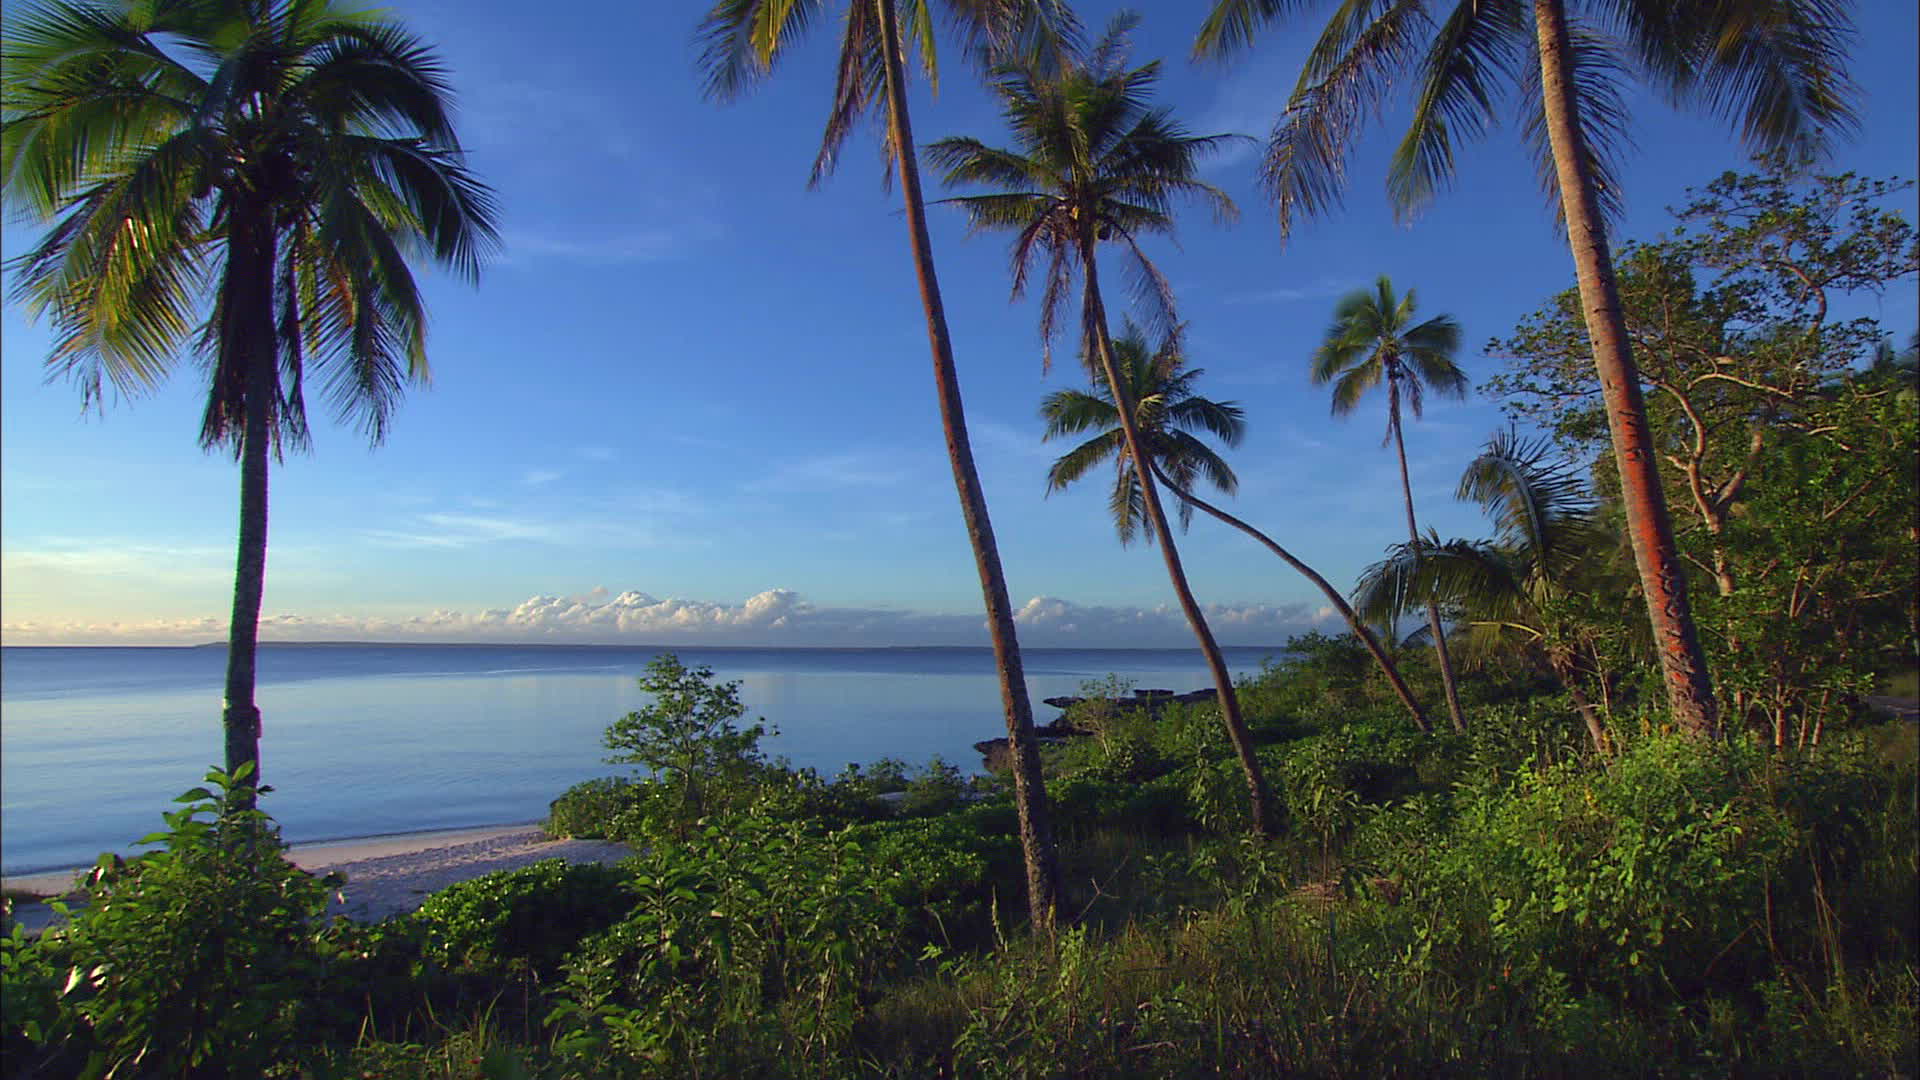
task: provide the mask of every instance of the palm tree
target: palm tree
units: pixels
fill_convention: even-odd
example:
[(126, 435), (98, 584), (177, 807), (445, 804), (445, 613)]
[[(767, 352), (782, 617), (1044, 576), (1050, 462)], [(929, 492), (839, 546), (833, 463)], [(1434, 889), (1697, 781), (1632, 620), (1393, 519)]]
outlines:
[(62, 0), (27, 7), (8, 25), (0, 99), (5, 118), (0, 163), (8, 201), (51, 227), (40, 244), (17, 259), (16, 293), (59, 331), (48, 369), (76, 379), (88, 404), (98, 404), (107, 385), (131, 394), (150, 390), (167, 375), (190, 339), (212, 376), (200, 436), (203, 447), (231, 448), (241, 467), (239, 542), (225, 684), (225, 759), (230, 774), (250, 764), (257, 785), (260, 717), (254, 693), (258, 621), (265, 575), (269, 454), (310, 446), (302, 387), (317, 375), (340, 416), (379, 444), (406, 383), (426, 381), (425, 314), (408, 260), (425, 255), (472, 281), (496, 239), (491, 192), (468, 172), (451, 122), (446, 75), (430, 48), (390, 20), (318, 0), (127, 0), (111, 5)]
[[(1719, 730), (1711, 683), (1692, 617), (1606, 240), (1606, 222), (1622, 207), (1616, 160), (1630, 133), (1624, 86), (1635, 76), (1674, 101), (1701, 104), (1738, 123), (1744, 140), (1757, 151), (1788, 150), (1808, 158), (1825, 150), (1829, 136), (1856, 124), (1849, 102), (1856, 92), (1841, 70), (1850, 29), (1843, 7), (1829, 0), (1718, 0), (1695, 3), (1636, 0), (1460, 0), (1437, 21), (1425, 0), (1345, 0), (1324, 29), (1273, 132), (1262, 174), (1278, 206), (1283, 235), (1298, 215), (1322, 212), (1340, 202), (1349, 148), (1368, 115), (1377, 115), (1405, 73), (1417, 88), (1410, 127), (1392, 158), (1388, 191), (1403, 215), (1413, 213), (1453, 177), (1455, 136), (1476, 137), (1495, 124), (1501, 82), (1517, 86), (1528, 102), (1523, 127), (1566, 228), (1607, 412), (1632, 547), (1676, 722), (1704, 739)], [(1296, 7), (1281, 0), (1217, 0), (1196, 41), (1196, 54), (1217, 57), (1246, 46), (1258, 26)]]
[[(1195, 480), (1205, 479), (1219, 490), (1232, 495), (1238, 482), (1229, 466), (1194, 433), (1212, 434), (1230, 447), (1238, 445), (1245, 431), (1241, 411), (1235, 403), (1218, 403), (1193, 395), (1192, 385), (1205, 369), (1187, 369), (1176, 338), (1150, 354), (1138, 329), (1129, 324), (1115, 342), (1154, 479), (1181, 500), (1180, 519), (1184, 531), (1195, 508), (1249, 535), (1313, 582), (1372, 654), (1421, 730), (1428, 730), (1426, 716), (1372, 632), (1330, 582), (1256, 528), (1194, 494)], [(1055, 463), (1048, 473), (1048, 491), (1062, 490), (1103, 460), (1115, 459), (1117, 476), (1109, 502), (1123, 545), (1133, 539), (1144, 516), (1143, 497), (1124, 441), (1112, 392), (1101, 385), (1094, 394), (1066, 390), (1047, 396), (1040, 413), (1047, 422), (1046, 440), (1092, 431), (1098, 433)]]
[[(1125, 68), (1125, 37), (1137, 20), (1122, 14), (1090, 48), (1071, 43), (1052, 58), (1049, 70), (1031, 61), (998, 66), (992, 85), (1020, 149), (998, 149), (964, 136), (940, 140), (926, 148), (928, 162), (944, 171), (947, 185), (976, 184), (1002, 189), (996, 193), (947, 199), (966, 210), (974, 227), (1015, 231), (1013, 294), (1020, 297), (1033, 261), (1044, 253), (1048, 260), (1041, 315), (1042, 340), (1051, 343), (1058, 311), (1078, 273), (1082, 300), (1082, 355), (1098, 369), (1110, 391), (1130, 461), (1150, 461), (1130, 386), (1109, 333), (1095, 252), (1102, 241), (1123, 244), (1153, 330), (1169, 335), (1177, 329), (1169, 286), (1138, 244), (1142, 235), (1171, 232), (1174, 197), (1196, 197), (1210, 203), (1222, 219), (1234, 212), (1225, 194), (1195, 178), (1199, 156), (1221, 144), (1227, 136), (1189, 136), (1165, 110), (1148, 107), (1147, 95), (1158, 75), (1158, 64)], [(1246, 778), (1255, 831), (1264, 835), (1270, 824), (1268, 789), (1242, 720), (1230, 673), (1190, 588), (1151, 474), (1136, 469), (1140, 518), (1153, 533), (1185, 615), (1193, 629), (1218, 689), (1220, 709)]]
[(1546, 440), (1527, 441), (1510, 432), (1497, 433), (1462, 475), (1456, 497), (1478, 503), (1496, 523), (1495, 542), (1430, 540), (1391, 547), (1387, 558), (1367, 568), (1355, 588), (1355, 606), (1370, 617), (1393, 618), (1436, 598), (1465, 613), (1472, 631), (1494, 639), (1518, 640), (1543, 652), (1548, 666), (1576, 703), (1597, 753), (1610, 752), (1604, 724), (1584, 692), (1580, 670), (1583, 632), (1560, 609), (1603, 574), (1604, 535), (1598, 523), (1595, 503), (1577, 478), (1562, 465), (1552, 464)]
[[(1032, 924), (1044, 933), (1052, 928), (1061, 887), (1031, 711), (1004, 572), (971, 448), (946, 316), (933, 261), (906, 95), (902, 16), (930, 80), (936, 71), (931, 13), (924, 0), (906, 0), (898, 11), (894, 0), (848, 0), (830, 113), (810, 181), (817, 186), (831, 172), (839, 150), (862, 117), (878, 112), (883, 122), (889, 180), (898, 171), (909, 230), (909, 243), (927, 322), (936, 390), (949, 457), (980, 581), (1001, 684)], [(824, 0), (717, 0), (701, 26), (708, 95), (721, 100), (737, 99), (770, 73), (775, 62), (793, 47), (824, 11)], [(1050, 0), (947, 0), (951, 16), (967, 42), (995, 55), (1016, 48), (1042, 58), (1056, 37), (1073, 33), (1072, 17)]]
[[(1154, 475), (1169, 477), (1189, 489), (1197, 478), (1230, 495), (1237, 489), (1237, 477), (1224, 459), (1195, 433), (1211, 435), (1230, 447), (1238, 446), (1246, 432), (1242, 409), (1234, 402), (1216, 402), (1193, 393), (1192, 386), (1205, 369), (1187, 369), (1176, 340), (1169, 339), (1151, 351), (1138, 328), (1128, 323), (1114, 342), (1127, 399), (1133, 403), (1136, 429)], [(1145, 515), (1142, 483), (1119, 422), (1119, 413), (1111, 387), (1098, 383), (1094, 393), (1067, 389), (1047, 395), (1039, 411), (1046, 424), (1043, 442), (1094, 431), (1094, 435), (1057, 460), (1047, 474), (1048, 493), (1064, 490), (1102, 462), (1115, 461), (1117, 476), (1108, 502), (1123, 546), (1138, 538)], [(1183, 503), (1179, 516), (1183, 532), (1191, 520), (1192, 507)]]
[[(1368, 391), (1384, 382), (1387, 388), (1388, 413), (1387, 440), (1393, 443), (1398, 457), (1410, 545), (1417, 555), (1420, 538), (1415, 518), (1404, 445), (1401, 406), (1403, 398), (1416, 419), (1422, 415), (1426, 389), (1457, 400), (1465, 394), (1469, 381), (1452, 360), (1460, 339), (1460, 326), (1450, 316), (1438, 316), (1414, 325), (1415, 295), (1412, 289), (1397, 300), (1389, 278), (1381, 276), (1373, 291), (1359, 290), (1341, 300), (1325, 339), (1313, 357), (1312, 378), (1316, 386), (1335, 381), (1331, 409), (1336, 416), (1350, 413)], [(1452, 723), (1458, 732), (1466, 729), (1437, 603), (1430, 601), (1425, 607)]]

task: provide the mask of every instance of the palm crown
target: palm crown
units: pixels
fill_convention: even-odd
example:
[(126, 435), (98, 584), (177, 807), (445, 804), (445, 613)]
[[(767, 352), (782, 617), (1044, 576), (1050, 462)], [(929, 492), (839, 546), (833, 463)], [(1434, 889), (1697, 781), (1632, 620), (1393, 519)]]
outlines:
[[(1453, 178), (1457, 141), (1477, 139), (1499, 123), (1501, 106), (1517, 92), (1521, 131), (1537, 163), (1543, 188), (1558, 201), (1558, 185), (1541, 104), (1541, 65), (1534, 41), (1536, 13), (1532, 0), (1462, 0), (1450, 6), (1419, 0), (1343, 0), (1316, 40), (1270, 141), (1262, 172), (1285, 233), (1300, 218), (1338, 207), (1345, 190), (1347, 158), (1361, 129), (1403, 85), (1414, 87), (1410, 122), (1390, 161), (1387, 190), (1403, 216), (1416, 212)], [(1619, 158), (1631, 144), (1627, 88), (1636, 80), (1680, 103), (1696, 102), (1738, 123), (1743, 139), (1756, 150), (1822, 151), (1834, 132), (1853, 127), (1852, 87), (1842, 72), (1846, 20), (1833, 0), (1730, 0), (1677, 3), (1667, 0), (1569, 0), (1568, 73), (1581, 112), (1582, 163), (1610, 217), (1620, 214)], [(1247, 46), (1259, 26), (1300, 5), (1274, 0), (1217, 0), (1196, 40), (1196, 54), (1219, 57)]]
[(1390, 279), (1382, 276), (1373, 290), (1359, 290), (1340, 300), (1332, 324), (1312, 359), (1312, 380), (1317, 386), (1333, 380), (1332, 412), (1336, 415), (1351, 413), (1368, 391), (1385, 381), (1391, 393), (1387, 437), (1391, 441), (1400, 424), (1399, 401), (1402, 395), (1416, 418), (1423, 414), (1424, 389), (1429, 388), (1444, 396), (1458, 398), (1465, 394), (1469, 381), (1453, 360), (1462, 333), (1455, 319), (1442, 315), (1414, 324), (1415, 294), (1411, 289), (1397, 299)]
[(8, 28), (0, 167), (9, 199), (53, 226), (43, 241), (18, 259), (17, 291), (35, 310), (50, 313), (59, 333), (48, 366), (77, 380), (89, 402), (99, 402), (105, 385), (136, 394), (158, 384), (190, 337), (209, 358), (212, 386), (202, 430), (204, 444), (237, 444), (247, 406), (246, 362), (253, 351), (273, 354), (277, 384), (262, 402), (276, 444), (307, 442), (303, 389), (311, 363), (335, 409), (379, 442), (405, 380), (427, 377), (423, 306), (407, 259), (423, 253), (471, 279), (496, 239), (492, 195), (468, 171), (451, 125), (444, 71), (423, 42), (377, 16), (341, 10), (326, 0), (276, 2), (130, 0), (117, 8), (65, 3), (31, 10)]
[[(1223, 458), (1197, 435), (1211, 435), (1230, 447), (1238, 446), (1246, 431), (1241, 409), (1234, 402), (1217, 402), (1194, 394), (1193, 385), (1205, 369), (1187, 369), (1176, 343), (1170, 339), (1151, 351), (1137, 328), (1129, 326), (1113, 344), (1129, 397), (1135, 404), (1135, 420), (1150, 467), (1184, 490), (1192, 490), (1196, 477), (1231, 495), (1237, 488), (1237, 477)], [(1122, 543), (1132, 542), (1146, 514), (1140, 478), (1126, 446), (1113, 393), (1098, 379), (1095, 393), (1068, 389), (1047, 395), (1040, 412), (1047, 425), (1043, 438), (1048, 441), (1091, 432), (1096, 433), (1057, 460), (1047, 472), (1048, 492), (1063, 490), (1109, 458), (1116, 463), (1116, 477), (1109, 504)], [(1191, 520), (1192, 506), (1181, 500), (1179, 512), (1183, 528)]]
[(923, 156), (949, 187), (971, 184), (1000, 189), (998, 193), (961, 196), (942, 201), (962, 207), (975, 229), (1003, 229), (1017, 233), (1012, 254), (1013, 295), (1023, 296), (1033, 264), (1044, 258), (1047, 265), (1041, 310), (1041, 334), (1050, 347), (1074, 276), (1102, 240), (1123, 243), (1136, 297), (1150, 333), (1164, 336), (1177, 326), (1170, 286), (1140, 246), (1142, 236), (1173, 233), (1173, 202), (1189, 196), (1210, 204), (1222, 220), (1235, 215), (1233, 203), (1222, 191), (1195, 178), (1200, 158), (1234, 135), (1190, 136), (1165, 107), (1150, 107), (1149, 95), (1160, 74), (1158, 62), (1126, 68), (1126, 39), (1137, 18), (1123, 14), (1089, 47), (1068, 47), (1053, 71), (1031, 61), (997, 66), (991, 85), (1018, 148), (996, 148), (972, 137), (949, 137), (927, 145)]

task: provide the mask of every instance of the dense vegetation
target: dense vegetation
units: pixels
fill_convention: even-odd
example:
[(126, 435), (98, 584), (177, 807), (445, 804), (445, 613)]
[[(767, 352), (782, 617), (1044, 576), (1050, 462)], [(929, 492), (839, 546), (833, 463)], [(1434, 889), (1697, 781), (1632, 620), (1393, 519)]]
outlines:
[[(1483, 389), (1536, 434), (1499, 433), (1465, 469), (1458, 493), (1489, 511), (1492, 539), (1421, 537), (1415, 525), (1355, 587), (1351, 636), (1308, 635), (1211, 704), (1118, 711), (1096, 696), (1069, 717), (1080, 736), (1039, 753), (932, 272), (893, 3), (852, 4), (821, 172), (859, 117), (881, 112), (905, 192), (947, 431), (1007, 695), (1010, 773), (974, 778), (949, 763), (874, 762), (830, 779), (765, 758), (733, 686), (663, 656), (641, 680), (653, 702), (608, 727), (609, 761), (645, 767), (560, 794), (548, 830), (623, 840), (637, 853), (614, 867), (544, 863), (446, 888), (413, 913), (368, 926), (324, 918), (331, 884), (293, 868), (258, 797), (250, 671), (235, 672), (234, 756), (171, 811), (150, 855), (102, 861), (63, 928), (0, 937), (6, 1069), (19, 1076), (351, 1077), (1460, 1075), (1914, 1075), (1920, 1072), (1920, 797), (1914, 724), (1878, 719), (1865, 701), (1920, 659), (1915, 523), (1919, 344), (1897, 351), (1858, 298), (1911, 283), (1920, 265), (1913, 224), (1886, 207), (1905, 184), (1818, 173), (1782, 154), (1692, 194), (1671, 233), (1609, 251), (1597, 225), (1615, 186), (1606, 145), (1582, 147), (1569, 93), (1601, 105), (1588, 134), (1625, 133), (1607, 75), (1624, 62), (1558, 2), (1467, 4), (1433, 50), (1367, 50), (1364, 20), (1332, 23), (1269, 150), (1268, 179), (1286, 217), (1331, 206), (1353, 130), (1410, 63), (1425, 86), (1393, 180), (1408, 205), (1430, 196), (1452, 166), (1445, 120), (1484, 121), (1481, 75), (1524, 76), (1505, 48), (1537, 45), (1546, 105), (1530, 133), (1554, 168), (1581, 279), (1488, 348), (1509, 366)], [(354, 108), (432, 121), (443, 86), (429, 53), (386, 22), (350, 19), (321, 4), (155, 3), (135, 34), (89, 6), (43, 5), (10, 47), (7, 95), (7, 192), (61, 222), (26, 267), (78, 351), (54, 358), (84, 377), (150, 381), (188, 329), (186, 285), (225, 274), (203, 342), (214, 362), (208, 440), (239, 443), (258, 529), (245, 535), (234, 634), (241, 664), (257, 609), (268, 447), (304, 436), (295, 386), (308, 330), (353, 336), (328, 353), (375, 436), (422, 340), (402, 261), (353, 248), (389, 230), (468, 270), (491, 234), (491, 209), (440, 123), (405, 143), (431, 161), (343, 166), (364, 192), (291, 151), (355, 125)], [(1155, 68), (1126, 65), (1123, 20), (1089, 51), (1063, 25), (1013, 28), (1014, 3), (955, 4), (963, 33), (990, 58), (1018, 152), (959, 138), (929, 148), (978, 224), (1014, 229), (1020, 269), (1046, 255), (1044, 322), (1078, 283), (1091, 390), (1049, 401), (1054, 435), (1097, 433), (1054, 468), (1056, 484), (1115, 460), (1120, 534), (1147, 525), (1205, 652), (1215, 654), (1157, 491), (1242, 529), (1320, 582), (1267, 536), (1195, 497), (1196, 478), (1230, 489), (1233, 472), (1199, 435), (1235, 442), (1243, 410), (1197, 396), (1169, 296), (1134, 237), (1166, 230), (1203, 145), (1147, 100)], [(1834, 36), (1802, 3), (1771, 6), (1774, 35), (1726, 53), (1750, 4), (1693, 5), (1624, 26), (1642, 76), (1747, 116), (1756, 144), (1804, 149), (1849, 118)], [(1445, 317), (1418, 324), (1385, 284), (1342, 305), (1317, 372), (1347, 405), (1385, 379), (1392, 432), (1425, 386), (1463, 390)], [(728, 1), (705, 24), (711, 90), (727, 97), (765, 74), (818, 6)], [(1100, 243), (1134, 257), (1154, 342), (1112, 335), (1097, 279)], [(1223, 0), (1202, 35), (1210, 50), (1236, 46), (1284, 5)], [(157, 26), (234, 71), (210, 79), (127, 44)], [(75, 134), (75, 116), (108, 132), (159, 131), (198, 173), (153, 167), (147, 142)], [(164, 256), (87, 231), (137, 225), (143, 208), (167, 211)], [(317, 314), (316, 273), (385, 299)], [(271, 272), (278, 300), (247, 301), (246, 260)], [(904, 4), (926, 62), (933, 24)], [(123, 97), (156, 111), (101, 121)]]
[[(1210, 707), (1172, 705), (1159, 714), (1076, 706), (1082, 736), (1049, 753), (1047, 791), (1059, 825), (1069, 924), (1052, 938), (1022, 930), (1020, 849), (1005, 780), (887, 762), (829, 779), (759, 759), (751, 729), (721, 724), (695, 772), (579, 786), (555, 802), (555, 832), (625, 838), (640, 853), (614, 867), (547, 862), (457, 885), (376, 926), (322, 921), (328, 885), (290, 868), (264, 818), (237, 806), (219, 772), (170, 816), (162, 851), (96, 871), (69, 929), (32, 940), (16, 927), (1, 946), (9, 1069), (16, 1075), (383, 1077), (1375, 1075), (1383, 1073), (1606, 1075), (1912, 1075), (1920, 1001), (1914, 734), (1907, 722), (1835, 721), (1818, 747), (1776, 749), (1750, 734), (1707, 746), (1668, 732), (1659, 712), (1629, 698), (1614, 715), (1615, 756), (1602, 765), (1563, 689), (1543, 674), (1489, 669), (1463, 654), (1465, 733), (1416, 731), (1357, 641), (1311, 635), (1239, 689), (1285, 820), (1279, 839), (1253, 839), (1237, 765)], [(1406, 649), (1400, 664), (1424, 695), (1440, 692), (1430, 653)], [(645, 743), (633, 716), (610, 728)], [(731, 688), (706, 682), (710, 702), (731, 699)]]

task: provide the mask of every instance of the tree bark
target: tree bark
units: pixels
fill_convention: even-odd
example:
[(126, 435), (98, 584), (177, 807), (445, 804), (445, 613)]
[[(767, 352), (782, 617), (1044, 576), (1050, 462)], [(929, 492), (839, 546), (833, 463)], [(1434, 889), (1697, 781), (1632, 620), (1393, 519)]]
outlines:
[(1347, 622), (1352, 633), (1361, 640), (1380, 667), (1401, 701), (1408, 708), (1416, 726), (1424, 733), (1431, 730), (1423, 710), (1376, 638), (1352, 609), (1344, 597), (1326, 579), (1256, 528), (1229, 513), (1210, 504), (1171, 481), (1155, 462), (1154, 472), (1162, 484), (1187, 503), (1250, 536), (1315, 584)]
[[(225, 769), (231, 777), (250, 764), (249, 791), (261, 785), (259, 749), (261, 715), (255, 697), (259, 615), (263, 599), (268, 529), (268, 486), (277, 365), (271, 282), (276, 253), (271, 211), (242, 196), (230, 221), (224, 303), (223, 349), (237, 349), (244, 374), (243, 395), (244, 415), (239, 454), (241, 470), (237, 551), (226, 670), (223, 712)], [(237, 800), (245, 808), (253, 808), (253, 796)]]
[[(1418, 568), (1421, 557), (1421, 542), (1416, 525), (1399, 410), (1398, 382), (1394, 372), (1389, 370), (1389, 396), (1390, 422), (1400, 469), (1409, 535), (1415, 562), (1415, 578), (1418, 579)], [(1429, 598), (1426, 608), (1447, 704), (1454, 729), (1458, 732), (1466, 731), (1465, 719), (1458, 698), (1454, 673), (1437, 604)]]
[(1548, 651), (1549, 665), (1573, 701), (1587, 728), (1594, 750), (1603, 758), (1611, 755), (1611, 744), (1604, 725), (1579, 683), (1578, 672), (1568, 655), (1549, 646)]
[(1584, 169), (1585, 152), (1575, 92), (1569, 76), (1567, 30), (1562, 0), (1535, 0), (1534, 7), (1540, 62), (1544, 112), (1582, 305), (1604, 398), (1630, 537), (1675, 723), (1703, 740), (1718, 733), (1718, 720), (1709, 672), (1699, 643), (1657, 467), (1638, 376), (1629, 348), (1624, 318), (1595, 191)]
[(952, 470), (985, 601), (1006, 718), (1016, 807), (1025, 864), (1030, 920), (1043, 935), (1053, 930), (1060, 893), (1060, 878), (1033, 722), (1011, 604), (990, 518), (972, 454), (948, 326), (934, 266), (906, 98), (899, 35), (893, 0), (876, 0), (883, 40), (888, 115), (909, 225), (912, 255), (926, 317), (937, 393)]
[(1150, 456), (1144, 452), (1131, 393), (1121, 374), (1110, 336), (1100, 292), (1093, 239), (1089, 235), (1081, 240), (1085, 295), (1085, 319), (1116, 406), (1128, 454), (1141, 487), (1149, 526), (1157, 539), (1170, 578), (1183, 611), (1197, 639), (1215, 684), (1220, 711), (1247, 784), (1253, 834), (1263, 837), (1272, 836), (1271, 796), (1239, 708), (1236, 690), (1215, 639), (1193, 595), (1157, 493)]

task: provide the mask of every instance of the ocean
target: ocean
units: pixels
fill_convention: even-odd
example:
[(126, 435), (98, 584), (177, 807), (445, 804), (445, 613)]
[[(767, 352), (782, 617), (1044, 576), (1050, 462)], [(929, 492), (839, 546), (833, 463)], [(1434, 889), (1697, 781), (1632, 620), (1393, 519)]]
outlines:
[[(272, 791), (261, 800), (290, 842), (301, 843), (539, 820), (554, 797), (579, 780), (629, 771), (605, 763), (601, 735), (608, 723), (645, 703), (634, 679), (661, 648), (604, 646), (273, 644), (261, 648), (257, 696), (263, 711), (262, 772)], [(135, 840), (162, 827), (161, 813), (223, 757), (219, 718), (225, 647), (0, 648), (0, 874), (22, 874), (89, 864), (103, 851), (136, 852)], [(971, 744), (1005, 733), (992, 654), (988, 648), (773, 649), (697, 647), (674, 650), (685, 664), (711, 666), (721, 680), (739, 680), (748, 721), (761, 717), (780, 733), (763, 741), (763, 750), (832, 776), (847, 764), (894, 756), (916, 764), (938, 755), (970, 772), (981, 766)], [(1058, 715), (1040, 699), (1077, 692), (1088, 681), (1115, 674), (1137, 686), (1187, 691), (1211, 685), (1198, 650), (1032, 650), (1022, 651), (1037, 723)], [(1254, 673), (1278, 647), (1225, 649), (1235, 675)]]

